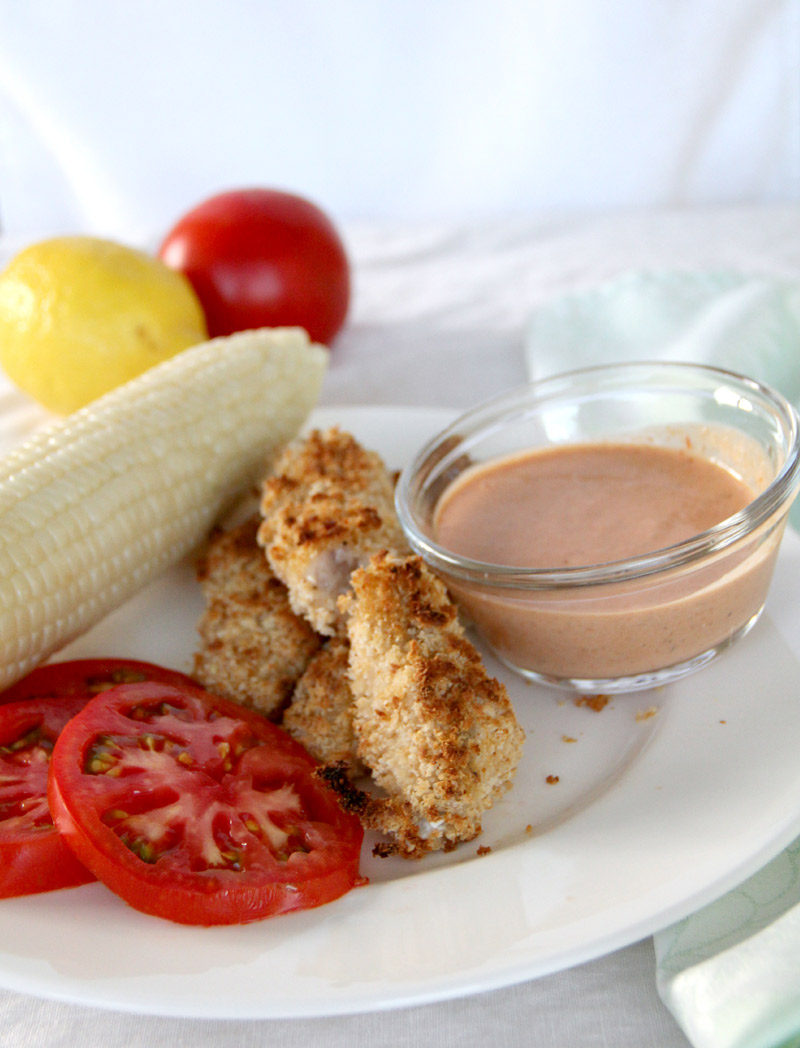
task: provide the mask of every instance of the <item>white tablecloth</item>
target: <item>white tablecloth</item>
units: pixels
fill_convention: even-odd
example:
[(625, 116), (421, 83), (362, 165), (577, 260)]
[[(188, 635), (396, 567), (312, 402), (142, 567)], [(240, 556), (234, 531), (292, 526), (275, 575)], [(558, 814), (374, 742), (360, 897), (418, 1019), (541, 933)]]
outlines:
[[(673, 268), (725, 268), (800, 278), (800, 208), (769, 209), (728, 209), (693, 212), (625, 214), (563, 224), (520, 220), (472, 227), (401, 226), (352, 228), (345, 230), (355, 269), (355, 299), (349, 326), (334, 346), (322, 403), (464, 406), (525, 380), (524, 337), (530, 311), (560, 293), (593, 285), (630, 270)], [(494, 1043), (511, 1046), (606, 1048), (678, 1048), (688, 1043), (656, 994), (652, 941), (646, 940), (603, 958), (528, 983), (459, 1000), (404, 1010), (316, 1020), (224, 1021), (167, 1019), (109, 1013), (0, 990), (0, 1043), (6, 1048), (103, 1044), (104, 1048), (256, 1046), (314, 1046), (318, 1048), (415, 1045), (468, 1048)], [(124, 942), (106, 942), (98, 931), (98, 951), (125, 951)]]

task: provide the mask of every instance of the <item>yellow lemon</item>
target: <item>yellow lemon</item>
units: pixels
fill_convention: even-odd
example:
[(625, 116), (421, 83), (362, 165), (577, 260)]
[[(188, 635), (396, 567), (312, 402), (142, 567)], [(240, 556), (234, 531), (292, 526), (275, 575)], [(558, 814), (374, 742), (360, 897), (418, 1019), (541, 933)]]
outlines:
[(12, 381), (50, 410), (60, 414), (69, 413), (176, 353), (208, 338), (202, 306), (187, 279), (147, 253), (111, 241), (85, 236), (63, 236), (39, 242), (20, 251), (0, 275), (0, 365)]

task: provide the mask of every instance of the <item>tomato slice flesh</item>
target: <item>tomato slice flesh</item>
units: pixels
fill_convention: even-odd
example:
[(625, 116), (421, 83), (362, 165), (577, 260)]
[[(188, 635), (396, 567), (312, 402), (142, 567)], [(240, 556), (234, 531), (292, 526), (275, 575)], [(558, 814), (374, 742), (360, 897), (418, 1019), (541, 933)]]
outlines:
[(28, 699), (0, 706), (0, 897), (4, 898), (42, 892), (89, 882), (95, 879), (62, 842), (51, 817), (46, 797), (49, 761), (58, 735), (70, 718), (86, 705), (86, 698), (79, 695), (47, 699)]
[(200, 689), (147, 683), (119, 686), (92, 699), (61, 733), (51, 763), (48, 796), (57, 827), (80, 860), (129, 904), (145, 912), (189, 924), (242, 923), (331, 901), (359, 882), (358, 863), (363, 832), (358, 820), (342, 811), (331, 791), (312, 777), (316, 764), (300, 745), (259, 714), (227, 702)]

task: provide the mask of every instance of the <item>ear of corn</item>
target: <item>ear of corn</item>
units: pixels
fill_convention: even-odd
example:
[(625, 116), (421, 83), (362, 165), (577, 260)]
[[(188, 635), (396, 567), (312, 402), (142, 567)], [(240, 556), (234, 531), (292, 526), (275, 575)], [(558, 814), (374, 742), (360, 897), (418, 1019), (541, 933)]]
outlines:
[(295, 435), (318, 397), (328, 357), (323, 347), (311, 344), (301, 329), (277, 329), (244, 333), (207, 342), (181, 354), (43, 430), (0, 462), (0, 688), (5, 687), (91, 625), (192, 549), (203, 537), (227, 503), (261, 473), (273, 451)]

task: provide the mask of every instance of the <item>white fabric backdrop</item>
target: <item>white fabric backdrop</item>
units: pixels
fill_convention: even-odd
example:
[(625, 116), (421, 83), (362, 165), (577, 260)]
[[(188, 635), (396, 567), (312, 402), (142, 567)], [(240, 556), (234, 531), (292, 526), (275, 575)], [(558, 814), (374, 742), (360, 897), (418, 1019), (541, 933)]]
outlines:
[(157, 0), (118, 4), (97, 0), (0, 0), (0, 219), (6, 232), (40, 234), (77, 229), (131, 240), (161, 233), (185, 207), (222, 188), (247, 182), (283, 186), (310, 196), (341, 220), (470, 218), (520, 212), (559, 215), (635, 207), (799, 200), (800, 194), (800, 0), (407, 0), (400, 4), (378, 0)]
[[(800, 211), (795, 207), (693, 210), (703, 204), (798, 204), (800, 194), (800, 0), (277, 0), (147, 0), (113, 5), (101, 0), (0, 0), (0, 249), (6, 258), (18, 240), (75, 230), (151, 244), (179, 213), (206, 195), (239, 183), (280, 185), (313, 197), (342, 223), (357, 271), (352, 321), (336, 346), (323, 398), (325, 402), (465, 405), (525, 378), (525, 332), (529, 311), (561, 292), (590, 286), (631, 268), (720, 266), (799, 277)], [(225, 1023), (137, 1018), (0, 991), (0, 1015), (8, 1048), (80, 1043), (124, 1045), (382, 1045), (481, 1046), (492, 1040), (515, 1046), (676, 1046), (688, 1043), (657, 998), (650, 941), (575, 969), (496, 993), (407, 1011), (307, 1022)]]

